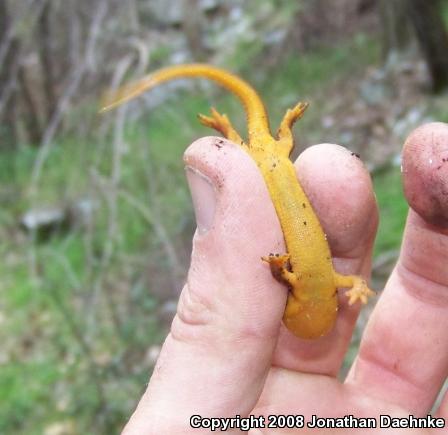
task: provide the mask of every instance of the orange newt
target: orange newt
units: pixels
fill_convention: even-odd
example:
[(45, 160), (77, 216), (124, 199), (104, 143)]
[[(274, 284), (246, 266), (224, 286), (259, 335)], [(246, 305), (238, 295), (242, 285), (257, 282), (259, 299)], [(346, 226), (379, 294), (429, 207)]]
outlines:
[(349, 298), (350, 305), (359, 300), (363, 303), (367, 302), (368, 297), (374, 294), (362, 277), (351, 275), (342, 275), (334, 270), (330, 249), (321, 225), (306, 195), (298, 181), (294, 167), (289, 157), (294, 145), (291, 129), (295, 121), (301, 118), (307, 107), (307, 103), (298, 103), (293, 109), (288, 109), (280, 124), (276, 137), (271, 136), (266, 110), (257, 92), (244, 80), (224, 70), (204, 64), (187, 64), (161, 69), (130, 85), (126, 85), (110, 96), (102, 110), (107, 110), (117, 106), (166, 81), (183, 77), (200, 77), (212, 80), (226, 88), (240, 99), (244, 106), (247, 117), (248, 133), (248, 142), (244, 142), (231, 124), (226, 115), (222, 115), (212, 108), (210, 116), (198, 115), (201, 123), (218, 131), (231, 141), (241, 146), (254, 160), (259, 168), (264, 179), (279, 220), (288, 252), (279, 256), (271, 254), (263, 258), (270, 266), (273, 277), (287, 285), (289, 291), (283, 319), (284, 323), (296, 336), (309, 339), (323, 336), (331, 330), (335, 322), (338, 308), (337, 295), (337, 288), (347, 288), (346, 294)]

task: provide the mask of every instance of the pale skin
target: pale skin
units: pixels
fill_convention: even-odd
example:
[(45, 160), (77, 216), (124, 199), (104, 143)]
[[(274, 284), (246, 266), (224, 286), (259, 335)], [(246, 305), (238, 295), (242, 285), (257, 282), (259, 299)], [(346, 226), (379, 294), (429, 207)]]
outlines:
[[(184, 155), (198, 224), (187, 282), (181, 294), (177, 312), (146, 391), (123, 433), (127, 435), (209, 433), (188, 427), (190, 416), (196, 414), (208, 417), (232, 417), (236, 415), (301, 414), (307, 419), (313, 414), (324, 417), (351, 415), (376, 418), (380, 413), (403, 417), (410, 415), (423, 416), (429, 413), (448, 371), (448, 271), (448, 230), (427, 223), (411, 209), (407, 222), (400, 258), (371, 316), (354, 364), (345, 381), (336, 379), (351, 338), (360, 305), (348, 306), (347, 298), (339, 295), (340, 308), (334, 329), (326, 336), (316, 340), (305, 340), (295, 337), (281, 324), (287, 293), (286, 288), (274, 280), (267, 265), (259, 259), (269, 251), (284, 252), (283, 238), (275, 212), (257, 167), (245, 152), (227, 140), (219, 138), (204, 138), (191, 145)], [(338, 145), (323, 144), (307, 149), (296, 162), (297, 174), (328, 236), (336, 269), (339, 273), (369, 275), (371, 251), (377, 226), (377, 210), (368, 174), (359, 159)], [(433, 415), (448, 418), (448, 399), (444, 397)], [(427, 433), (421, 429), (395, 429), (393, 433)], [(251, 430), (250, 434), (273, 433), (265, 430)], [(299, 430), (275, 433), (305, 433)]]

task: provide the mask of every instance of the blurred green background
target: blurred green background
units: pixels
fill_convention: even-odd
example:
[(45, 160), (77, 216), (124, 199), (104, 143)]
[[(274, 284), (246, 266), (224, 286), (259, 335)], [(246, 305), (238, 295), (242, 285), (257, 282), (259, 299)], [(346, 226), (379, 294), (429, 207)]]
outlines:
[[(234, 97), (207, 82), (190, 80), (170, 83), (111, 113), (97, 115), (101, 92), (142, 76), (145, 72), (176, 63), (199, 61), (211, 63), (237, 72), (260, 91), (275, 127), (286, 109), (300, 100), (311, 101), (311, 107), (296, 128), (297, 153), (313, 143), (336, 142), (359, 154), (372, 173), (381, 216), (373, 266), (373, 287), (380, 290), (396, 259), (407, 212), (400, 181), (400, 150), (406, 136), (418, 125), (434, 120), (448, 122), (447, 96), (448, 76), (447, 1), (381, 0), (289, 0), (281, 1), (207, 0), (0, 0), (0, 337), (0, 434), (118, 434), (144, 390), (170, 323), (189, 262), (191, 240), (195, 226), (192, 207), (183, 172), (182, 153), (194, 139), (213, 133), (197, 123), (196, 113), (207, 113), (211, 104), (228, 115), (239, 130), (244, 131), (243, 109)], [(350, 364), (369, 312), (368, 308), (362, 313), (344, 369)]]

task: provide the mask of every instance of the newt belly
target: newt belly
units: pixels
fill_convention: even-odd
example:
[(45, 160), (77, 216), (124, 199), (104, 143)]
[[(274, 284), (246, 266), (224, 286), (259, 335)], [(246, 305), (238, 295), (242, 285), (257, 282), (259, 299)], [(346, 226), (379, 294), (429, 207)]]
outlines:
[(276, 138), (271, 135), (266, 110), (257, 92), (244, 80), (224, 70), (204, 64), (187, 64), (161, 69), (132, 84), (125, 86), (108, 98), (103, 110), (107, 110), (119, 105), (164, 82), (183, 77), (200, 77), (213, 80), (236, 95), (243, 103), (247, 117), (248, 133), (248, 141), (244, 142), (231, 124), (226, 115), (222, 115), (212, 108), (211, 116), (199, 115), (200, 121), (205, 125), (213, 128), (235, 143), (241, 146), (255, 161), (264, 179), (281, 226), (287, 250), (286, 254), (278, 255), (271, 254), (261, 259), (269, 263), (273, 276), (288, 287), (289, 291), (283, 319), (285, 326), (298, 337), (310, 339), (325, 335), (332, 329), (337, 315), (337, 288), (346, 288), (350, 304), (360, 301), (366, 303), (369, 296), (374, 294), (361, 277), (352, 275), (341, 275), (334, 270), (329, 246), (320, 223), (306, 195), (297, 179), (294, 166), (289, 157), (294, 145), (291, 129), (294, 122), (300, 118), (307, 107), (307, 103), (299, 103), (293, 109), (288, 109), (281, 123)]

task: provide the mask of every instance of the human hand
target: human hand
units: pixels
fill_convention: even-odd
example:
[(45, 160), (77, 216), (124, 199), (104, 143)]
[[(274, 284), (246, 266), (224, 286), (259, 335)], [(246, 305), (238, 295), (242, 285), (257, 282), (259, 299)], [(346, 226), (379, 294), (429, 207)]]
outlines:
[[(415, 131), (408, 140), (403, 163), (406, 193), (412, 207), (419, 211), (429, 222), (410, 210), (400, 258), (373, 312), (363, 337), (358, 355), (345, 381), (338, 380), (337, 375), (348, 347), (360, 306), (349, 307), (342, 291), (339, 297), (340, 307), (336, 324), (330, 334), (317, 340), (302, 340), (292, 335), (281, 323), (287, 290), (272, 278), (269, 268), (259, 259), (268, 252), (285, 252), (281, 230), (262, 178), (250, 157), (234, 144), (219, 138), (204, 138), (191, 145), (184, 155), (198, 223), (187, 282), (181, 294), (178, 310), (146, 391), (123, 433), (127, 435), (201, 433), (211, 430), (191, 428), (190, 419), (193, 415), (222, 418), (249, 415), (266, 417), (264, 429), (251, 429), (250, 434), (279, 433), (279, 429), (268, 429), (268, 415), (303, 415), (304, 428), (284, 429), (284, 433), (325, 432), (305, 426), (313, 417), (342, 417), (346, 415), (373, 419), (381, 414), (395, 417), (424, 416), (429, 413), (447, 374), (448, 354), (444, 348), (448, 338), (448, 211), (446, 196), (448, 180), (448, 125), (439, 123), (426, 125)], [(343, 273), (369, 274), (371, 250), (377, 225), (377, 211), (369, 176), (360, 161), (348, 151), (336, 145), (323, 144), (307, 149), (296, 162), (298, 177), (319, 216), (331, 246), (336, 270)], [(444, 398), (436, 413), (440, 418), (448, 415), (448, 399)], [(424, 433), (420, 430), (401, 429), (405, 434)], [(240, 433), (240, 429), (229, 429), (227, 433)]]

